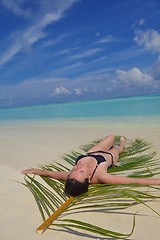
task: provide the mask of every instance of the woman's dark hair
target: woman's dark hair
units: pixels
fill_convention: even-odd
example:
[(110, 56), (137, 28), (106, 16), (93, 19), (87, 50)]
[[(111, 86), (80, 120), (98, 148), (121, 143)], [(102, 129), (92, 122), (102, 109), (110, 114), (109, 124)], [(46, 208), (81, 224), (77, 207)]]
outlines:
[(68, 195), (73, 196), (77, 196), (84, 193), (88, 191), (89, 183), (89, 179), (87, 178), (85, 178), (84, 182), (80, 182), (77, 180), (73, 178), (71, 179), (68, 178), (66, 181), (65, 188), (65, 193)]

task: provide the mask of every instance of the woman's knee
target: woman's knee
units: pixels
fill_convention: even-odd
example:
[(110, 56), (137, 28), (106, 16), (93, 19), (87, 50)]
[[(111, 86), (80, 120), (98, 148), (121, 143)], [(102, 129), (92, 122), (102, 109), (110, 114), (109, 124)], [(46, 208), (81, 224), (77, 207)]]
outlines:
[(115, 135), (110, 134), (110, 135), (105, 138), (108, 139), (109, 139), (114, 142), (115, 140)]

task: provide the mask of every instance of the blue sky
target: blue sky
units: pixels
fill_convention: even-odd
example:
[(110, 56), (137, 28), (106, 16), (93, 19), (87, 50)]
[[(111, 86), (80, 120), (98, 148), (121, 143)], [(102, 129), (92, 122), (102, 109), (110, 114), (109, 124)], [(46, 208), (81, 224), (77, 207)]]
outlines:
[(156, 94), (160, 93), (160, 0), (111, 0), (113, 1), (102, 0), (0, 0), (0, 25), (1, 29), (0, 38), (0, 108), (73, 101), (96, 100), (101, 99)]

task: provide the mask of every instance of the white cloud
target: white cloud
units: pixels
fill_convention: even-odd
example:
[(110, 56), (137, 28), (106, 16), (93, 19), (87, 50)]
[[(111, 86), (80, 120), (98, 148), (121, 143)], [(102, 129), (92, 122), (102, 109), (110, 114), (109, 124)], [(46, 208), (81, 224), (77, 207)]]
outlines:
[(43, 43), (42, 46), (43, 47), (49, 47), (54, 45), (60, 42), (65, 38), (69, 35), (68, 34), (64, 34), (62, 35), (61, 35), (55, 39), (50, 39)]
[(59, 69), (53, 71), (53, 74), (59, 74), (60, 75), (65, 73), (70, 72), (70, 71), (80, 67), (81, 65), (82, 67), (82, 62), (78, 62), (70, 65), (66, 65), (66, 66)]
[(92, 48), (94, 49), (90, 49), (78, 54), (72, 55), (71, 58), (76, 59), (89, 57), (94, 55), (103, 50), (99, 48)]
[[(1, 85), (0, 98), (0, 106), (11, 106), (16, 105), (16, 103), (21, 105), (31, 103), (35, 103), (43, 101), (44, 102), (49, 102), (58, 98), (64, 97), (71, 96), (72, 93), (66, 88), (62, 86), (63, 82), (67, 82), (68, 79), (64, 78), (55, 78), (51, 77), (53, 78), (35, 79), (29, 79), (19, 83), (11, 85)], [(56, 86), (58, 85), (59, 87)]]
[(114, 41), (114, 40), (112, 35), (108, 35), (108, 36), (102, 38), (97, 42), (102, 44)]
[(116, 72), (118, 79), (125, 83), (127, 85), (135, 84), (138, 85), (151, 85), (153, 80), (152, 76), (148, 74), (144, 73), (143, 73), (137, 68), (135, 67), (130, 70), (126, 71), (121, 70), (117, 70)]
[(32, 98), (35, 93), (38, 97), (45, 96), (47, 97), (53, 93), (53, 90), (57, 84), (61, 84), (63, 82), (67, 80), (63, 78), (50, 78), (38, 79), (34, 78), (36, 79), (29, 79), (13, 85), (1, 85), (1, 93), (2, 91), (5, 95), (7, 98), (7, 96), (18, 97), (23, 98), (21, 97)]
[(88, 89), (86, 88), (75, 88), (74, 91), (77, 96), (79, 96), (84, 95), (82, 94), (88, 92)]
[(42, 78), (37, 79), (39, 78), (34, 78), (20, 82), (21, 83), (17, 84), (17, 88), (18, 86), (22, 87), (27, 88), (25, 87), (32, 88), (38, 89), (39, 88), (43, 90), (45, 87), (46, 86), (50, 88), (54, 84), (58, 82), (58, 83), (65, 80), (64, 78), (60, 78), (56, 77), (58, 78), (46, 78), (42, 79)]
[(143, 26), (145, 23), (145, 19), (140, 19), (139, 22), (139, 26)]
[(27, 18), (31, 17), (32, 10), (28, 8), (25, 9), (23, 5), (23, 3), (26, 1), (22, 0), (1, 0), (1, 4), (10, 11), (17, 16), (18, 16), (22, 17)]
[(58, 87), (54, 90), (54, 94), (59, 95), (70, 95), (71, 93), (69, 90), (61, 86), (62, 87)]
[(148, 50), (156, 53), (160, 53), (160, 33), (158, 31), (151, 29), (149, 29), (145, 31), (138, 29), (136, 29), (135, 32), (136, 36), (135, 36), (134, 40), (138, 45), (142, 45), (143, 46)]
[(21, 46), (17, 43), (16, 42), (11, 46), (10, 46), (8, 50), (2, 54), (1, 53), (0, 60), (0, 65), (2, 65), (9, 61), (15, 54), (21, 50)]
[[(32, 16), (31, 19), (30, 26), (23, 31), (16, 32), (11, 34), (11, 42), (9, 45), (8, 49), (2, 53), (1, 52), (0, 61), (0, 65), (2, 65), (9, 61), (11, 59), (18, 53), (22, 50), (27, 48), (35, 43), (39, 40), (47, 36), (47, 33), (45, 33), (45, 28), (50, 24), (59, 20), (63, 17), (65, 11), (69, 9), (77, 0), (55, 0), (54, 2), (50, 0), (45, 0), (47, 1), (39, 1), (39, 5), (36, 11)], [(15, 6), (19, 6), (18, 3), (20, 4), (20, 1), (13, 1), (9, 0), (7, 1), (8, 5), (8, 9), (10, 5), (11, 7), (11, 3), (18, 4)]]
[(74, 52), (80, 49), (78, 48), (80, 47), (71, 47), (73, 48), (64, 49), (58, 52), (58, 55), (70, 55)]
[(74, 89), (74, 90), (77, 96), (81, 96), (82, 94), (82, 90), (79, 88), (78, 88)]
[(133, 26), (134, 29), (138, 28), (144, 25), (145, 25), (145, 18), (144, 20), (143, 18), (139, 20), (134, 23)]

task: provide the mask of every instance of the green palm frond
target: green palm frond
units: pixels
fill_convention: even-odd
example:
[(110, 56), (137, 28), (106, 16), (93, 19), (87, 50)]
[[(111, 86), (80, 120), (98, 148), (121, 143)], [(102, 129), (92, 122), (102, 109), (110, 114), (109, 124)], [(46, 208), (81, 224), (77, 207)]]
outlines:
[[(88, 192), (75, 198), (65, 210), (61, 214), (57, 219), (53, 226), (66, 227), (71, 230), (75, 228), (79, 231), (87, 231), (92, 234), (96, 234), (111, 238), (123, 239), (129, 237), (132, 233), (134, 228), (135, 218), (133, 221), (133, 227), (129, 235), (108, 230), (92, 224), (80, 221), (75, 219), (71, 219), (71, 216), (77, 216), (78, 213), (93, 211), (106, 212), (115, 212), (120, 209), (124, 209), (137, 204), (143, 204), (155, 212), (147, 203), (149, 201), (160, 198), (158, 195), (160, 188), (151, 186), (145, 187), (145, 188), (140, 185), (118, 185), (96, 184), (90, 186)], [(133, 177), (151, 177), (159, 173), (158, 170), (158, 160), (155, 158), (156, 152), (150, 151), (151, 145), (141, 139), (135, 139), (134, 141), (128, 140), (124, 151), (120, 156), (120, 166), (110, 168), (108, 172), (115, 174)], [(30, 190), (34, 197), (40, 212), (43, 220), (45, 220), (63, 204), (68, 199), (64, 192), (64, 182), (44, 177), (35, 176), (33, 177), (26, 175), (24, 185)], [(67, 166), (62, 165), (61, 163), (55, 162), (52, 164), (42, 166), (42, 169), (53, 171), (68, 171), (74, 164), (76, 157), (83, 152), (72, 151), (70, 154), (66, 154), (63, 158)], [(98, 140), (81, 147), (81, 151), (85, 152), (101, 140)], [(119, 141), (119, 136), (116, 139), (117, 145)]]

